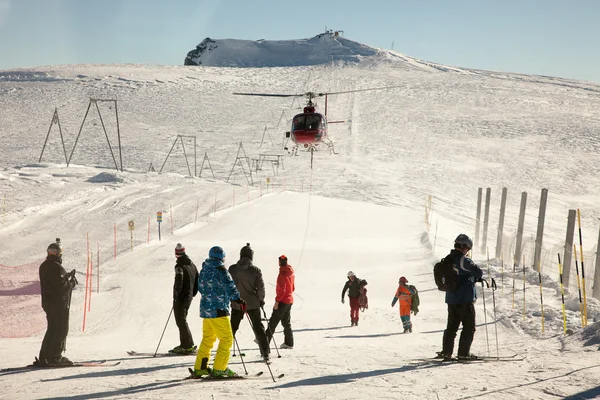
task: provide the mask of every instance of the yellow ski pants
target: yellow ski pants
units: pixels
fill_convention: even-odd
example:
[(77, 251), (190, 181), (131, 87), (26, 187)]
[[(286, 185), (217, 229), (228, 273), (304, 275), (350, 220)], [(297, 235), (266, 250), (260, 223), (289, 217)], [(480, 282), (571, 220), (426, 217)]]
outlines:
[(230, 356), (230, 351), (234, 340), (231, 326), (229, 316), (215, 318), (207, 318), (203, 319), (203, 337), (197, 355), (195, 366), (196, 371), (201, 369), (202, 358), (210, 359), (210, 353), (216, 340), (219, 339), (219, 343), (213, 366), (214, 370), (226, 370)]

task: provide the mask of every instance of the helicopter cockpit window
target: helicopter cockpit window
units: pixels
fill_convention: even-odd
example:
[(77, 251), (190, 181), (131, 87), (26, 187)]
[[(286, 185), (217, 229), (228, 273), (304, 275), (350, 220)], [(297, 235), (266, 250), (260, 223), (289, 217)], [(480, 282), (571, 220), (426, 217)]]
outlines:
[(293, 123), (293, 127), (292, 125), (293, 130), (305, 130), (306, 128), (306, 117), (303, 115), (302, 115), (294, 118)]
[(316, 130), (320, 128), (321, 122), (321, 117), (318, 115), (309, 115), (306, 117), (306, 121), (307, 129), (310, 130)]

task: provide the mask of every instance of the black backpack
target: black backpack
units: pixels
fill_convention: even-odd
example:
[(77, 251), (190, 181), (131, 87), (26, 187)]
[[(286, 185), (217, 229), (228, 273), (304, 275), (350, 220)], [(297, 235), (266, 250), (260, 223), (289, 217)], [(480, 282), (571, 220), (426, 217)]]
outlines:
[(452, 261), (452, 255), (448, 255), (439, 262), (436, 263), (434, 267), (434, 274), (435, 282), (439, 290), (445, 292), (452, 292), (458, 289), (459, 284), (459, 280), (458, 269), (454, 265)]

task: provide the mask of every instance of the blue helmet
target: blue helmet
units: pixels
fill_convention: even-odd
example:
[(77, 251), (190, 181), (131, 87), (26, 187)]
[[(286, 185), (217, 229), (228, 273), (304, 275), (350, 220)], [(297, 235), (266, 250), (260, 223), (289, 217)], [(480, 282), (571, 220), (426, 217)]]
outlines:
[(223, 249), (219, 246), (213, 246), (209, 251), (209, 258), (219, 259), (220, 260), (224, 260), (226, 255)]
[(471, 239), (465, 234), (460, 234), (456, 237), (455, 242), (455, 247), (459, 248), (463, 248), (465, 247), (469, 249), (472, 249), (473, 245), (473, 243)]

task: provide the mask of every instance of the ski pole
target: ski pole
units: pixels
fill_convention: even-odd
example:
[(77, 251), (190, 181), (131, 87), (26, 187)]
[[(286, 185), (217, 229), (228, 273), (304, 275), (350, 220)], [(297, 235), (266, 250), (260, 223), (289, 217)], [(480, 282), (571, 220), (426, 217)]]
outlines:
[[(276, 381), (274, 377), (270, 366), (269, 363), (265, 357), (265, 364), (266, 364), (272, 378), (273, 382), (277, 382)], [(254, 326), (248, 313), (245, 313), (252, 330), (254, 331)], [(260, 315), (259, 313), (259, 317), (260, 319)], [(259, 347), (260, 349), (260, 345), (259, 343)], [(266, 356), (268, 357), (268, 353)], [(255, 335), (256, 337), (256, 332)]]
[[(486, 330), (486, 337), (488, 353), (488, 356), (490, 356), (490, 349), (488, 332), (487, 321), (487, 314), (485, 302), (485, 299), (484, 286), (482, 281), (482, 293), (484, 312), (484, 318)], [(488, 275), (491, 279), (490, 265), (489, 254), (489, 248), (486, 248), (487, 260), (487, 269)], [(487, 285), (489, 289), (489, 285), (487, 281), (485, 281)]]
[(169, 321), (174, 309), (174, 307), (173, 306), (170, 312), (166, 323), (161, 336), (155, 352), (153, 357), (156, 357), (158, 350), (159, 347), (167, 327)]
[(262, 311), (264, 316), (267, 321), (268, 332), (274, 343), (276, 351), (278, 355), (278, 358), (281, 358), (281, 356), (277, 345), (276, 344), (274, 336), (274, 332), (271, 331), (270, 324), (270, 319), (267, 318), (266, 313), (263, 306), (261, 306)]
[(243, 367), (245, 371), (245, 375), (248, 375), (248, 372), (245, 366), (245, 361), (244, 363), (243, 357), (236, 338), (234, 336), (234, 340), (236, 347), (237, 345), (239, 356), (240, 354), (240, 359), (242, 362)]
[(487, 281), (482, 279), (481, 284), (482, 282), (482, 294), (484, 313), (484, 319), (486, 330), (486, 339), (488, 352), (488, 356), (490, 356), (490, 352), (489, 339), (487, 323), (486, 306), (485, 300), (484, 285), (484, 281), (487, 285), (489, 289), (489, 283), (488, 285)]
[(497, 326), (496, 311), (495, 296), (495, 292), (497, 289), (497, 285), (494, 279), (492, 278), (491, 277), (492, 285), (492, 290), (494, 318), (495, 335), (496, 339), (497, 356), (499, 359), (499, 348), (498, 339)]

